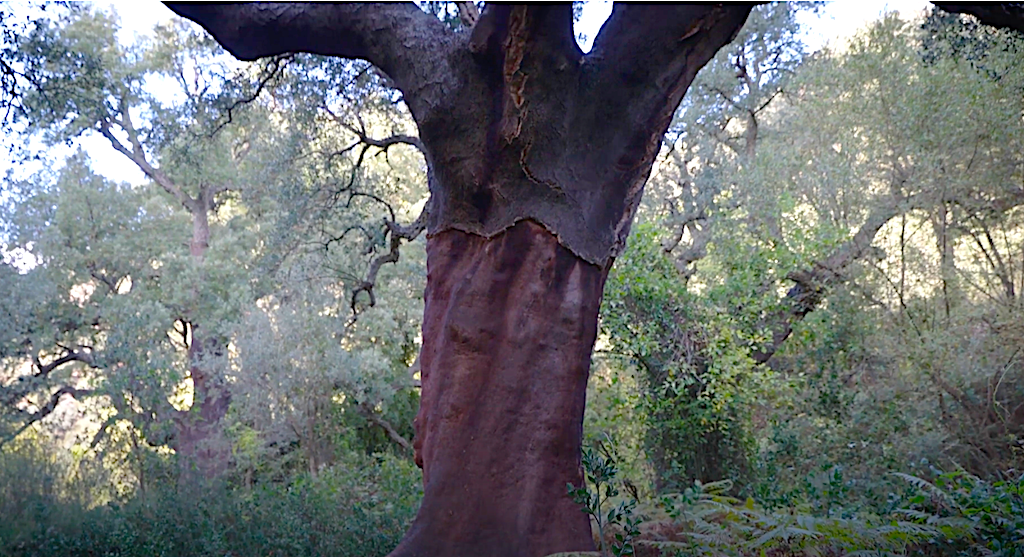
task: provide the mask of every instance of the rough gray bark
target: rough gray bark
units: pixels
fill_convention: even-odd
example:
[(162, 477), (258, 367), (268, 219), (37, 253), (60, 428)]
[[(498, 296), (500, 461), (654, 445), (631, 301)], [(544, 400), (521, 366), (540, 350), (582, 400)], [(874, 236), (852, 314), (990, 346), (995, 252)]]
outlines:
[(415, 453), (424, 470), (424, 499), (416, 520), (393, 556), (539, 556), (559, 551), (592, 549), (588, 520), (565, 494), (565, 483), (580, 484), (580, 449), (585, 389), (605, 276), (615, 256), (622, 251), (640, 196), (671, 117), (698, 70), (735, 35), (745, 20), (751, 5), (617, 5), (586, 56), (575, 44), (571, 4), (488, 5), (470, 31), (452, 32), (413, 5), (264, 4), (254, 5), (171, 4), (173, 10), (200, 23), (234, 54), (247, 59), (296, 51), (367, 59), (388, 74), (402, 92), (418, 127), (429, 169), (431, 201), (427, 230), (428, 272), (422, 355), (422, 404), (416, 422)]

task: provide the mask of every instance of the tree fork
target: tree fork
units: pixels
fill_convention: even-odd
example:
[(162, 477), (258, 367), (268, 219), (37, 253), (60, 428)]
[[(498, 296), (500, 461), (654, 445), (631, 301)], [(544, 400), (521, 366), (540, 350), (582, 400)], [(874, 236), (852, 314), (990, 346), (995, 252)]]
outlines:
[(395, 81), (417, 123), (428, 166), (431, 197), (427, 226), (427, 279), (423, 328), (421, 408), (416, 419), (414, 449), (424, 474), (424, 498), (415, 521), (393, 556), (533, 557), (594, 548), (588, 519), (565, 493), (566, 483), (581, 483), (580, 454), (585, 393), (604, 282), (614, 258), (623, 250), (636, 207), (671, 117), (698, 70), (740, 30), (751, 5), (617, 5), (587, 55), (575, 43), (571, 5), (488, 5), (470, 33), (449, 31), (435, 18), (411, 5), (375, 4), (170, 4), (175, 11), (200, 23), (236, 56), (247, 59), (300, 51), (370, 60)]

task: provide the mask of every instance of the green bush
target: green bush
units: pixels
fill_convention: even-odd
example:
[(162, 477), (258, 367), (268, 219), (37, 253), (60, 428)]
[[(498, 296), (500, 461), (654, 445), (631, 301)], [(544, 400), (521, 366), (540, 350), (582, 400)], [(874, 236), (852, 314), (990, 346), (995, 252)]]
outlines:
[(649, 224), (636, 225), (630, 238), (630, 246), (610, 273), (603, 301), (601, 326), (608, 339), (613, 353), (626, 358), (618, 364), (635, 370), (641, 396), (637, 397), (635, 412), (643, 422), (643, 449), (653, 468), (656, 492), (680, 489), (695, 479), (708, 481), (727, 476), (735, 478), (738, 484), (746, 484), (750, 475), (750, 461), (755, 449), (749, 426), (752, 409), (762, 395), (761, 386), (768, 369), (754, 364), (748, 355), (752, 340), (745, 322), (727, 312), (720, 298), (734, 299), (731, 293), (711, 292), (700, 297), (690, 293), (661, 245), (661, 231)]
[(951, 540), (951, 554), (962, 555), (989, 555), (1003, 557), (1024, 557), (1024, 474), (1014, 479), (989, 482), (962, 471), (939, 474), (932, 483), (913, 475), (895, 474), (918, 488), (918, 492), (907, 501), (907, 506), (896, 512), (929, 524), (956, 521), (964, 526), (966, 534)]
[[(196, 487), (166, 486), (126, 500), (89, 509), (71, 507), (38, 495), (34, 503), (3, 517), (6, 523), (13, 517), (17, 528), (0, 530), (0, 555), (16, 557), (43, 557), (63, 555), (134, 557), (174, 556), (187, 557), (259, 556), (264, 557), (302, 555), (367, 557), (387, 554), (398, 542), (418, 508), (420, 473), (410, 461), (387, 455), (362, 456), (353, 455), (316, 476), (300, 475), (287, 482), (256, 485), (251, 490), (223, 485)], [(59, 509), (62, 519), (53, 513)]]
[[(834, 509), (822, 514), (820, 504), (767, 509), (750, 498), (743, 501), (725, 495), (733, 487), (728, 480), (706, 484), (698, 482), (680, 493), (665, 495), (661, 498), (661, 506), (671, 526), (671, 539), (645, 540), (638, 542), (662, 555), (755, 556), (785, 555), (790, 556), (907, 555), (945, 557), (989, 556), (1024, 557), (1024, 476), (1013, 480), (988, 482), (963, 472), (939, 474), (933, 483), (908, 474), (893, 474), (908, 485), (913, 492), (889, 513), (854, 512), (842, 507), (841, 501), (826, 493), (819, 494), (825, 499), (833, 499)], [(841, 477), (836, 469), (826, 476), (835, 488)]]

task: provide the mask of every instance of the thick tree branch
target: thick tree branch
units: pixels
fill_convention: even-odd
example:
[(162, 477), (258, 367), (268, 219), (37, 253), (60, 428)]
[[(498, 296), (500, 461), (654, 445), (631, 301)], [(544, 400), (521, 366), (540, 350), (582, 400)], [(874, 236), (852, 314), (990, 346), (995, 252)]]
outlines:
[(391, 423), (375, 412), (369, 405), (364, 403), (357, 406), (360, 412), (368, 421), (381, 428), (385, 431), (390, 439), (410, 453), (414, 452), (413, 451), (412, 443), (398, 432)]
[(623, 114), (622, 122), (631, 126), (646, 122), (660, 136), (698, 70), (708, 62), (720, 48), (733, 39), (745, 21), (753, 4), (687, 4), (671, 5), (626, 4), (618, 3), (595, 40), (594, 49), (586, 56), (587, 64), (597, 67), (594, 95), (606, 98), (604, 105), (615, 110), (609, 114)]
[[(701, 191), (697, 196), (684, 195), (684, 211), (680, 213), (674, 200), (665, 201), (670, 214), (669, 219), (675, 230), (675, 234), (661, 245), (664, 253), (673, 255), (674, 264), (684, 282), (693, 276), (696, 270), (692, 264), (706, 257), (707, 247), (711, 240), (714, 222), (707, 217), (714, 203), (712, 192)], [(691, 181), (683, 182), (683, 191), (687, 193), (694, 187)], [(690, 241), (683, 245), (683, 238), (688, 231)], [(685, 166), (681, 167), (685, 172)]]
[(969, 14), (975, 16), (983, 23), (994, 27), (1012, 29), (1024, 34), (1024, 3), (972, 3), (968, 4), (962, 3), (933, 2), (934, 5), (947, 12)]
[(382, 266), (387, 263), (395, 263), (399, 260), (402, 241), (411, 241), (418, 237), (427, 227), (429, 201), (416, 220), (408, 226), (402, 226), (392, 219), (386, 223), (390, 237), (389, 252), (372, 260), (366, 278), (351, 291), (351, 307), (354, 320), (358, 314), (357, 303), (358, 295), (364, 291), (369, 297), (369, 306), (373, 307), (376, 301), (373, 289), (376, 283), (377, 276)]
[(364, 143), (378, 148), (386, 152), (392, 146), (403, 144), (411, 146), (423, 153), (424, 148), (418, 137), (400, 134), (387, 137), (383, 139), (375, 139), (368, 137), (363, 134), (359, 134), (360, 141)]
[(147, 159), (125, 109), (123, 116), (117, 122), (127, 134), (132, 145), (132, 150), (125, 146), (113, 134), (110, 128), (110, 122), (105, 120), (100, 122), (98, 130), (110, 143), (113, 148), (128, 158), (150, 178), (171, 195), (191, 213), (194, 209), (195, 201), (159, 169), (152, 166)]
[[(574, 101), (573, 136), (580, 139), (571, 149), (582, 156), (577, 166), (587, 169), (583, 174), (586, 181), (604, 185), (599, 195), (604, 207), (614, 198), (615, 211), (603, 210), (586, 216), (589, 228), (585, 240), (580, 241), (585, 247), (599, 238), (606, 252), (597, 257), (582, 255), (590, 261), (602, 264), (622, 250), (645, 184), (674, 113), (696, 74), (741, 28), (751, 8), (749, 4), (710, 5), (638, 4), (616, 4), (612, 14), (596, 38), (594, 48), (584, 59), (578, 85), (578, 100)], [(572, 192), (576, 198), (585, 200), (590, 192)]]
[(752, 356), (755, 361), (761, 363), (767, 362), (790, 336), (794, 326), (822, 302), (832, 286), (845, 277), (852, 265), (867, 254), (876, 235), (887, 222), (910, 209), (920, 206), (925, 197), (919, 196), (906, 199), (890, 196), (876, 204), (853, 237), (841, 244), (825, 258), (816, 262), (809, 268), (789, 273), (788, 278), (796, 283), (787, 293), (783, 301), (783, 307), (764, 324), (772, 336), (768, 343), (753, 352)]
[(80, 362), (93, 367), (93, 360), (91, 352), (85, 352), (81, 350), (69, 350), (67, 353), (48, 363), (43, 364), (37, 356), (33, 356), (33, 362), (37, 369), (33, 374), (34, 377), (46, 377), (59, 367), (72, 362)]
[(305, 3), (261, 3), (241, 4), (168, 2), (168, 7), (176, 13), (200, 24), (235, 57), (246, 60), (294, 52), (300, 52), (367, 60), (385, 72), (405, 95), (413, 112), (435, 105), (433, 100), (444, 95), (441, 76), (450, 73), (446, 54), (459, 40), (438, 19), (424, 12), (412, 3), (365, 4)]
[(94, 450), (105, 438), (110, 427), (114, 425), (121, 417), (116, 414), (106, 419), (100, 426), (93, 438), (90, 442), (88, 450)]
[[(122, 107), (120, 118), (113, 118), (109, 120), (103, 120), (99, 123), (98, 130), (116, 150), (128, 158), (145, 174), (179, 202), (191, 215), (200, 216), (213, 207), (216, 194), (233, 189), (234, 185), (228, 183), (202, 187), (197, 198), (193, 198), (160, 169), (152, 165), (148, 159), (138, 133), (131, 120), (127, 107)], [(126, 146), (114, 136), (111, 130), (111, 123), (117, 124), (127, 135), (131, 147)], [(232, 106), (228, 111), (228, 122), (230, 122)], [(224, 122), (214, 133), (228, 123)], [(264, 85), (264, 81), (261, 81), (260, 90)], [(235, 104), (248, 101), (244, 99)]]
[(684, 229), (689, 232), (691, 241), (684, 249), (674, 254), (674, 265), (679, 272), (684, 283), (696, 273), (695, 263), (707, 256), (707, 248), (712, 238), (713, 226), (713, 221), (693, 220), (680, 228), (680, 238)]
[(75, 398), (79, 398), (93, 394), (92, 390), (79, 389), (68, 386), (63, 386), (52, 394), (46, 404), (36, 412), (30, 414), (28, 420), (13, 432), (5, 437), (0, 438), (0, 449), (7, 443), (18, 437), (22, 433), (34, 424), (42, 420), (54, 412), (64, 395), (69, 395)]
[[(402, 134), (397, 134), (381, 139), (376, 139), (369, 136), (360, 118), (359, 122), (361, 127), (357, 128), (347, 123), (342, 122), (340, 118), (327, 110), (334, 120), (358, 137), (358, 143), (376, 147), (386, 152), (391, 147), (397, 145), (408, 145), (413, 147), (425, 155), (426, 151), (422, 142), (418, 137)], [(342, 151), (343, 153), (350, 150), (356, 146), (354, 145)]]

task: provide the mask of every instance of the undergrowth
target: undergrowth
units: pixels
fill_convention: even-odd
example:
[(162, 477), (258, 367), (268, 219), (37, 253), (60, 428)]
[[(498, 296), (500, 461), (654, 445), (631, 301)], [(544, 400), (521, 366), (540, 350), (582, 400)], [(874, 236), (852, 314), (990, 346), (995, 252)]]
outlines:
[(392, 456), (351, 456), (333, 467), (322, 470), (315, 478), (303, 473), (285, 482), (263, 484), (246, 488), (223, 485), (188, 488), (172, 485), (148, 490), (132, 497), (90, 508), (80, 505), (68, 505), (54, 490), (39, 489), (4, 508), (4, 515), (0, 521), (0, 557), (98, 556), (121, 557), (241, 557), (245, 556), (278, 557), (305, 555), (373, 557), (386, 555), (400, 540), (417, 509), (420, 496), (420, 475), (412, 463)]
[[(61, 478), (62, 468), (32, 453), (19, 460), (11, 452), (0, 456), (0, 557), (43, 557), (70, 555), (125, 557), (175, 556), (186, 557), (383, 556), (396, 546), (416, 511), (420, 496), (420, 475), (412, 463), (399, 457), (351, 455), (314, 476), (302, 473), (287, 480), (244, 487), (221, 485), (197, 489), (168, 485), (98, 505), (75, 491), (76, 485)], [(812, 491), (808, 498), (828, 498), (781, 507), (729, 495), (736, 490), (731, 482), (695, 483), (685, 490), (638, 503), (636, 489), (618, 474), (615, 456), (609, 445), (600, 445), (584, 453), (588, 484), (568, 488), (583, 509), (599, 522), (602, 553), (643, 557), (836, 557), (841, 556), (1024, 557), (1024, 476), (1007, 474), (1013, 479), (987, 481), (961, 471), (923, 477), (897, 473), (885, 477), (904, 486), (885, 508), (870, 509), (852, 498), (844, 501), (838, 489)], [(829, 485), (842, 483), (838, 468), (828, 474)]]
[(888, 556), (895, 555), (1024, 557), (1024, 476), (1011, 481), (987, 482), (963, 472), (939, 474), (933, 482), (906, 474), (893, 474), (914, 488), (912, 495), (904, 499), (896, 509), (883, 515), (863, 512), (852, 515), (815, 516), (797, 508), (767, 510), (752, 499), (740, 500), (726, 495), (733, 486), (727, 481), (704, 484), (697, 482), (683, 492), (664, 496), (659, 503), (660, 519), (651, 523), (639, 545), (638, 555), (720, 556), (726, 557), (811, 556)]

